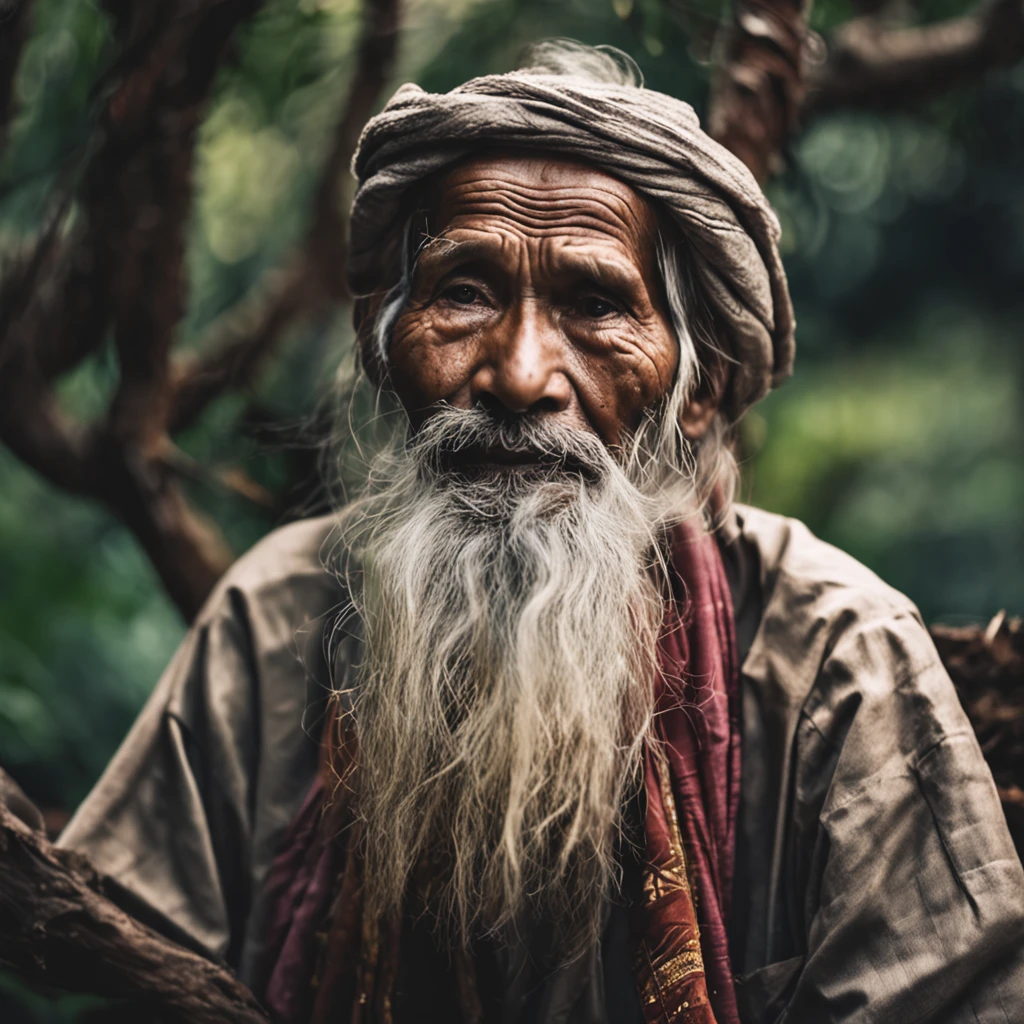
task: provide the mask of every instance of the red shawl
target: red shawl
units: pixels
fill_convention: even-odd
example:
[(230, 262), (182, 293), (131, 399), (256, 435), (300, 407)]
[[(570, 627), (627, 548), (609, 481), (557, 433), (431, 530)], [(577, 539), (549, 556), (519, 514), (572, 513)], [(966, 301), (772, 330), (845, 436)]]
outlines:
[[(633, 911), (636, 978), (646, 1024), (739, 1024), (726, 935), (731, 889), (740, 774), (738, 672), (732, 603), (716, 539), (686, 523), (672, 531), (672, 593), (659, 646), (654, 735), (645, 755), (645, 847), (642, 895)], [(268, 930), (266, 1003), (287, 1024), (339, 1021), (391, 1023), (390, 994), (397, 967), (399, 927), (365, 919), (361, 912), (357, 825), (345, 783), (334, 791), (327, 815), (324, 776), (317, 781), (292, 825), (268, 879), (268, 896), (274, 909)], [(456, 962), (459, 998), (466, 1024), (475, 1024), (481, 1017), (470, 968)]]

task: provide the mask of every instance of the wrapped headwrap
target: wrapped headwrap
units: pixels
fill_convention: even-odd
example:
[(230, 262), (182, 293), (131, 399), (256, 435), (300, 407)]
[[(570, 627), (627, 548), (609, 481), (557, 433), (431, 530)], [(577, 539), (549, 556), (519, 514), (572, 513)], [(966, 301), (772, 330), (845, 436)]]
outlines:
[(352, 205), (349, 280), (354, 295), (368, 295), (394, 283), (395, 236), (405, 211), (402, 201), (410, 189), (438, 171), (486, 148), (532, 149), (583, 160), (626, 183), (675, 219), (689, 248), (702, 292), (723, 333), (714, 340), (734, 365), (723, 406), (732, 420), (791, 374), (794, 351), (794, 317), (778, 248), (779, 222), (747, 167), (701, 129), (696, 113), (688, 103), (629, 83), (602, 81), (585, 73), (553, 73), (549, 67), (535, 67), (474, 79), (445, 94), (430, 94), (412, 83), (401, 86), (380, 114), (367, 123), (352, 164), (359, 186)]

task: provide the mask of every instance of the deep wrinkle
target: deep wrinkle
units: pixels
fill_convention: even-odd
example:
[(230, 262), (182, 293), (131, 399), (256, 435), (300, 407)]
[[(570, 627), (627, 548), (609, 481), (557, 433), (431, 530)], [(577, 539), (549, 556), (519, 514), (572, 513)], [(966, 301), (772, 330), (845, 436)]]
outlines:
[(429, 206), (430, 237), (417, 258), (409, 300), (394, 326), (390, 355), (391, 379), (415, 426), (441, 404), (465, 409), (483, 403), (507, 412), (552, 416), (565, 425), (594, 432), (613, 448), (671, 388), (678, 364), (678, 348), (656, 263), (657, 219), (646, 200), (625, 184), (579, 161), (509, 152), (471, 159), (443, 175), (433, 188)]

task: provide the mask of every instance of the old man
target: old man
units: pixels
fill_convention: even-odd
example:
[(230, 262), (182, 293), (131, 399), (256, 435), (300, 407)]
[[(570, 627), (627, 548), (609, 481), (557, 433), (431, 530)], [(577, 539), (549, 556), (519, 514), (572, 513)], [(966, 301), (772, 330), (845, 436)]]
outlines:
[(112, 765), (62, 837), (123, 886), (122, 901), (159, 928), (236, 967), (280, 1019), (292, 1022), (740, 1022), (1024, 1022), (1024, 878), (978, 745), (912, 603), (795, 522), (735, 504), (730, 432), (746, 409), (791, 372), (794, 326), (771, 209), (746, 169), (702, 132), (689, 105), (644, 89), (633, 64), (617, 51), (561, 43), (536, 46), (528, 66), (435, 96), (405, 85), (365, 130), (357, 155), (350, 266), (361, 360), (370, 381), (397, 397), (405, 416), (399, 442), (373, 459), (364, 494), (333, 516), (280, 529), (237, 563), (217, 589)]

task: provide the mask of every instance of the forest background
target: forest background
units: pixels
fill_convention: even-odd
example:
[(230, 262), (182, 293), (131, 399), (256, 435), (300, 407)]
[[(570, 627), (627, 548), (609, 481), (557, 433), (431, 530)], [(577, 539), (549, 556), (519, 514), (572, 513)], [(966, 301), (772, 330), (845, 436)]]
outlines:
[[(1000, 609), (1024, 611), (1024, 62), (1024, 17), (1018, 0), (1014, 37), (999, 58), (923, 89), (892, 88), (863, 102), (823, 104), (789, 133), (766, 187), (782, 221), (784, 254), (799, 323), (796, 376), (745, 418), (743, 498), (803, 521), (913, 598), (927, 622), (985, 623)], [(57, 825), (89, 791), (183, 636), (196, 595), (182, 594), (118, 509), (81, 487), (78, 493), (14, 454), (27, 423), (12, 416), (16, 361), (0, 350), (9, 395), (0, 454), (0, 763)], [(239, 26), (208, 90), (187, 168), (192, 197), (183, 232), (183, 312), (173, 334), (178, 352), (201, 357), (212, 333), (228, 345), (289, 291), (308, 287), (308, 274), (294, 261), (324, 200), (324, 165), (336, 156), (338, 110), (357, 86), (364, 8), (355, 0), (267, 0)], [(217, 526), (218, 543), (238, 555), (271, 529), (317, 506), (316, 413), (353, 351), (349, 306), (323, 285), (315, 316), (282, 316), (266, 349), (193, 406), (165, 458), (189, 505)], [(2, 35), (26, 5), (0, 1), (0, 79), (11, 85), (0, 167), (0, 280), (0, 325), (30, 299), (15, 286), (47, 254), (39, 239), (71, 238), (86, 220), (97, 135), (120, 59), (118, 2), (36, 0), (15, 50)], [(650, 87), (684, 98), (705, 113), (729, 15), (713, 0), (412, 0), (402, 10), (394, 62), (377, 54), (379, 82), (363, 97), (370, 112), (403, 80), (444, 91), (477, 74), (510, 69), (527, 42), (554, 35), (619, 46), (636, 58)], [(125, 373), (125, 352), (111, 333), (53, 383), (61, 413), (81, 423), (106, 415)], [(823, 0), (810, 12), (809, 27), (826, 40), (858, 14), (924, 28), (978, 12), (962, 0), (900, 0), (886, 8)], [(802, 40), (804, 61), (826, 51), (813, 35)], [(344, 205), (351, 189), (339, 173), (331, 200)], [(30, 1019), (66, 1019), (49, 1006)]]

